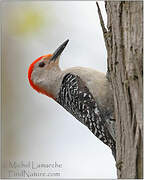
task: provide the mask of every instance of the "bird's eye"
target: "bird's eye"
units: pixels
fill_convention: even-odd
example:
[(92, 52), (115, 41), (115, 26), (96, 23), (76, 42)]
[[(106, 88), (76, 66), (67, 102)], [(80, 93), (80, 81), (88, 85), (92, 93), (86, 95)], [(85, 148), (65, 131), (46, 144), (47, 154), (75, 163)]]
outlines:
[(44, 67), (45, 65), (45, 63), (44, 62), (40, 62), (39, 65), (39, 67)]

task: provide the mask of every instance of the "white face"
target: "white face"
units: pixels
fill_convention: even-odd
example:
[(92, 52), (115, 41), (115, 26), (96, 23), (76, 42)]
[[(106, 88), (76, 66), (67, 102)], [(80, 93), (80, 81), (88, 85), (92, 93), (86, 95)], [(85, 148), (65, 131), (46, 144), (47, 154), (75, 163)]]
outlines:
[(55, 61), (50, 61), (50, 57), (45, 57), (43, 58), (36, 63), (35, 64), (31, 75), (31, 79), (35, 85), (36, 85), (40, 88), (47, 91), (48, 92), (50, 92), (52, 90), (53, 84), (55, 80), (57, 73), (59, 69), (58, 63), (59, 59), (58, 57)]
[(39, 85), (39, 84), (45, 76), (47, 70), (49, 66), (49, 61), (46, 59), (42, 58), (41, 60), (37, 62), (34, 66), (33, 71), (31, 75), (31, 80), (32, 80), (34, 84)]

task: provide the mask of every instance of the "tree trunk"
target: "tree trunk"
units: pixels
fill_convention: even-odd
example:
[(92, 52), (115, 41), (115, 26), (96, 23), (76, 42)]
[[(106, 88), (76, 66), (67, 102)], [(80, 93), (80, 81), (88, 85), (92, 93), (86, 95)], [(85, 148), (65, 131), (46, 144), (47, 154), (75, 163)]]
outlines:
[(143, 67), (142, 63), (143, 51), (143, 1), (106, 1), (105, 4), (107, 15), (107, 28), (105, 28), (102, 18), (100, 10), (98, 5), (98, 11), (106, 45), (108, 58), (108, 77), (110, 80), (112, 86), (114, 97), (115, 110), (116, 126), (116, 160), (117, 172), (118, 178), (142, 178), (143, 174), (142, 175), (143, 166), (142, 162), (143, 144), (143, 132), (142, 125), (143, 127), (142, 116), (142, 83)]

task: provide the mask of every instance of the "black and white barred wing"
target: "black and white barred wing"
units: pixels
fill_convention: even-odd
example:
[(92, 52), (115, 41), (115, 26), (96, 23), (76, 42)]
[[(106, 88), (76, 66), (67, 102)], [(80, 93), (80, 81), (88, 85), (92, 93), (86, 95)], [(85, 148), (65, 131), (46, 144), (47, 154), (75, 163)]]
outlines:
[(100, 139), (100, 140), (111, 148), (113, 152), (114, 155), (115, 153), (115, 142), (110, 133), (107, 127), (107, 123), (102, 117), (99, 110), (98, 105), (89, 90), (86, 86), (84, 82), (81, 80), (79, 76), (69, 73), (64, 76), (61, 86), (60, 91), (57, 98), (57, 102), (61, 105), (70, 113), (77, 119), (82, 123), (87, 126), (94, 135)]

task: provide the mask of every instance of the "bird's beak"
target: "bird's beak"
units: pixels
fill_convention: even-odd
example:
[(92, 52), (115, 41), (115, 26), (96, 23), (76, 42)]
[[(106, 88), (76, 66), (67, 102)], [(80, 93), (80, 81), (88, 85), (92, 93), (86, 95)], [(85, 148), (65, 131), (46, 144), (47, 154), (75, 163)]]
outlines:
[(70, 40), (67, 40), (61, 44), (52, 55), (50, 59), (48, 60), (51, 61), (56, 61), (57, 59), (61, 54), (65, 48), (69, 41)]

